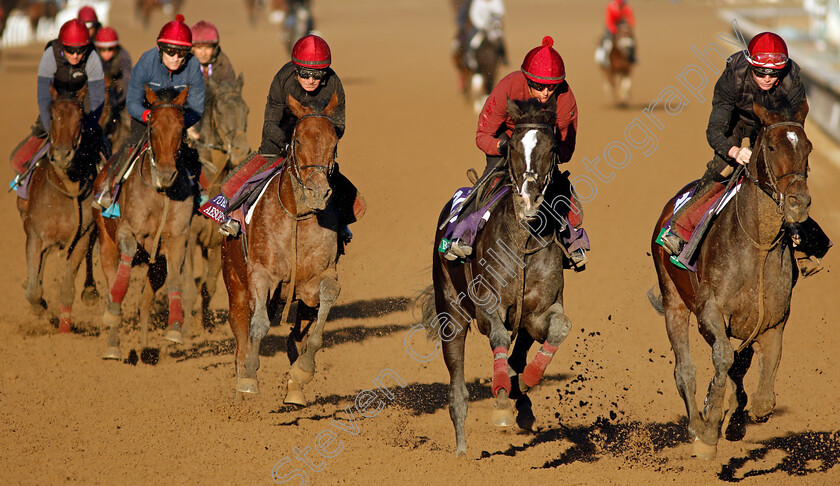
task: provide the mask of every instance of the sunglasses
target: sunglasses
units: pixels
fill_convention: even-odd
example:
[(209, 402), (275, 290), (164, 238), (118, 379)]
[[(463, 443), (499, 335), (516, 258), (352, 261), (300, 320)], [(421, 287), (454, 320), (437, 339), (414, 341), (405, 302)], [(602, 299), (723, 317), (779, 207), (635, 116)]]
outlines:
[(778, 78), (781, 74), (781, 70), (777, 69), (768, 68), (752, 66), (752, 70), (754, 74), (758, 77), (762, 77), (769, 76), (774, 78)]
[(115, 51), (115, 47), (100, 47), (96, 49), (100, 52), (110, 52)]
[(543, 84), (537, 83), (531, 80), (526, 78), (527, 79), (527, 83), (530, 88), (540, 92), (546, 89), (550, 92), (552, 92), (557, 89), (560, 83), (550, 84)]
[(178, 57), (183, 58), (187, 55), (187, 50), (180, 49), (168, 47), (164, 47), (166, 48), (162, 48), (162, 52), (168, 56), (173, 57)]
[(81, 54), (85, 52), (87, 48), (87, 46), (64, 46), (64, 49), (63, 47), (64, 52), (70, 55), (76, 55)]
[(315, 80), (319, 80), (323, 79), (326, 75), (326, 70), (319, 70), (303, 68), (297, 68), (297, 74), (300, 78), (305, 79), (312, 78)]

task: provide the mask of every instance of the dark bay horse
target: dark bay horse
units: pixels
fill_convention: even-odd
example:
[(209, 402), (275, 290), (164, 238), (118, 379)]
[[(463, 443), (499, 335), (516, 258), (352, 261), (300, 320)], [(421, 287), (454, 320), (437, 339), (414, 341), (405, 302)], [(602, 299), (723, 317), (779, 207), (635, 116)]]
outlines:
[(226, 238), (222, 244), (223, 277), (228, 291), (231, 329), (235, 337), (236, 400), (242, 399), (240, 393), (259, 393), (257, 374), (260, 364), (259, 354), (261, 341), (267, 333), (271, 322), (278, 317), (280, 302), (285, 301), (281, 322), (285, 321), (290, 303), (298, 301), (297, 318), (289, 336), (287, 351), (291, 364), (284, 403), (306, 405), (302, 387), (313, 378), (315, 370), (315, 354), (322, 345), (323, 333), (327, 316), (340, 291), (336, 270), (338, 243), (338, 212), (330, 202), (331, 190), (327, 177), (334, 167), (337, 139), (332, 116), (338, 103), (338, 97), (334, 94), (327, 106), (322, 110), (305, 107), (292, 97), (288, 96), (288, 106), (298, 119), (292, 138), (290, 152), (283, 171), (268, 184), (262, 197), (252, 209), (252, 217), (244, 228), (247, 239), (247, 254), (241, 239)]
[[(166, 281), (169, 299), (169, 324), (164, 339), (177, 343), (183, 343), (181, 328), (183, 321), (182, 292), (182, 270), (190, 224), (194, 208), (194, 190), (186, 170), (177, 156), (182, 142), (184, 127), (183, 106), (188, 93), (188, 87), (175, 97), (170, 91), (162, 91), (159, 96), (146, 86), (146, 98), (152, 107), (148, 120), (149, 148), (139, 155), (127, 175), (115, 204), (120, 204), (120, 218), (105, 219), (98, 210), (93, 210), (99, 232), (100, 258), (110, 292), (102, 324), (111, 327), (104, 359), (121, 359), (119, 329), (122, 319), (122, 302), (128, 288), (131, 264), (139, 250), (148, 255), (151, 263), (157, 262), (156, 256), (164, 256), (166, 261)], [(141, 310), (142, 344), (146, 347), (148, 320), (143, 318)], [(147, 282), (143, 305), (150, 304)], [(96, 182), (96, 191), (102, 182), (100, 176)]]
[(603, 68), (606, 78), (605, 89), (619, 106), (627, 106), (629, 102), (630, 91), (632, 82), (630, 77), (633, 65), (631, 61), (631, 50), (635, 48), (635, 38), (629, 23), (621, 22), (617, 27), (617, 32), (613, 35), (609, 45), (611, 46), (606, 54), (607, 58), (606, 64)]
[(496, 83), (498, 69), (502, 62), (502, 53), (504, 52), (502, 19), (495, 18), (489, 29), (480, 31), (477, 35), (480, 41), (478, 47), (473, 48), (474, 58), (471, 53), (469, 62), (465, 57), (464, 50), (471, 47), (465, 46), (454, 54), (454, 60), (462, 85), (462, 92), (476, 114), (480, 113), (486, 100)]
[[(808, 217), (810, 199), (807, 181), (808, 157), (812, 147), (802, 127), (809, 107), (804, 102), (795, 114), (772, 112), (756, 104), (754, 109), (763, 126), (756, 141), (754, 155), (746, 169), (747, 175), (735, 197), (721, 210), (698, 252), (696, 273), (681, 269), (670, 263), (668, 253), (654, 241), (672, 214), (674, 198), (667, 204), (655, 227), (652, 254), (658, 277), (667, 331), (675, 356), (675, 377), (678, 390), (685, 403), (689, 421), (689, 433), (694, 437), (695, 455), (707, 459), (714, 458), (725, 413), (724, 402), (727, 379), (734, 388), (729, 403), (730, 418), (726, 433), (729, 440), (738, 440), (745, 435), (746, 414), (744, 410), (747, 400), (743, 385), (743, 379), (756, 349), (760, 359), (758, 388), (751, 399), (750, 413), (756, 421), (766, 419), (775, 407), (774, 381), (781, 354), (783, 330), (789, 316), (792, 291), (798, 277), (786, 225), (804, 222)], [(689, 350), (689, 314), (696, 315), (700, 333), (711, 347), (715, 374), (710, 384), (703, 411), (699, 410), (696, 401), (695, 369)], [(742, 342), (736, 351), (730, 343), (730, 337)]]
[[(60, 304), (59, 333), (66, 333), (71, 331), (71, 312), (75, 294), (75, 278), (81, 261), (91, 249), (91, 236), (94, 228), (93, 219), (87, 209), (92, 198), (92, 187), (99, 155), (83, 136), (84, 113), (83, 104), (86, 88), (70, 94), (60, 94), (51, 86), (52, 104), (50, 110), (49, 150), (46, 157), (40, 160), (33, 170), (28, 186), (28, 199), (17, 198), (17, 203), (26, 235), (26, 252), (28, 271), (26, 297), (38, 315), (46, 308), (42, 287), (44, 260), (50, 250), (57, 249), (65, 254), (65, 272), (60, 285)], [(83, 299), (91, 303), (97, 299), (91, 268), (88, 266)]]
[[(207, 93), (199, 140), (196, 144), (202, 165), (202, 170), (208, 182), (207, 194), (213, 195), (221, 193), (221, 183), (231, 170), (247, 158), (251, 151), (246, 134), (249, 109), (242, 95), (244, 79), (241, 73), (236, 82), (215, 83), (210, 77), (206, 83)], [(187, 333), (195, 335), (204, 327), (210, 324), (209, 304), (216, 291), (218, 277), (221, 271), (221, 247), (222, 237), (215, 222), (203, 217), (193, 218), (187, 249), (184, 271), (186, 276), (184, 291), (185, 316), (184, 328)], [(203, 271), (196, 285), (193, 268), (196, 246), (201, 250)], [(192, 309), (200, 291), (202, 326), (192, 326)]]
[[(476, 239), (474, 259), (463, 263), (449, 262), (440, 251), (435, 250), (432, 264), (433, 284), (421, 297), (424, 326), (441, 341), (444, 357), (450, 376), (449, 409), (455, 432), (458, 456), (466, 453), (465, 424), (468, 393), (464, 378), (465, 341), (469, 324), (473, 318), (480, 332), (488, 336), (494, 361), (492, 392), (496, 398), (492, 419), (496, 426), (513, 426), (514, 414), (511, 399), (515, 399), (518, 415), (515, 420), (522, 429), (532, 429), (535, 420), (526, 391), (539, 383), (557, 348), (570, 332), (571, 322), (564, 312), (563, 300), (564, 278), (564, 250), (554, 243), (554, 233), (558, 228), (550, 219), (560, 220), (569, 210), (560, 208), (564, 201), (544, 198), (545, 191), (557, 171), (553, 156), (555, 111), (552, 101), (544, 110), (538, 100), (516, 101), (509, 100), (507, 109), (515, 125), (510, 142), (507, 164), (510, 187)], [(528, 351), (536, 340), (542, 345), (534, 360), (526, 365)], [(435, 237), (435, 249), (439, 246), (444, 233), (439, 230)], [(449, 217), (450, 208), (447, 204), (438, 223)]]

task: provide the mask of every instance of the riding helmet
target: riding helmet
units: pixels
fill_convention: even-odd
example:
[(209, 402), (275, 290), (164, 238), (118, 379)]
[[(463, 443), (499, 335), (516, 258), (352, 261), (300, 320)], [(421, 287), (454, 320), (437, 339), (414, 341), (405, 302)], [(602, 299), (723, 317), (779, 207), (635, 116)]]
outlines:
[(176, 48), (189, 49), (192, 44), (192, 34), (190, 28), (185, 24), (183, 15), (178, 14), (174, 20), (167, 23), (161, 28), (157, 41), (158, 44), (168, 45)]
[(215, 45), (219, 43), (219, 35), (217, 29), (212, 23), (203, 20), (198, 22), (191, 27), (192, 37), (192, 45)]
[(90, 43), (90, 35), (88, 30), (84, 23), (77, 19), (71, 19), (63, 24), (59, 32), (59, 42), (65, 46), (72, 47), (84, 46)]
[(117, 33), (113, 28), (109, 27), (104, 27), (99, 29), (95, 35), (93, 41), (95, 47), (99, 48), (103, 48), (114, 47), (118, 45), (119, 41)]
[(84, 23), (85, 23), (88, 28), (93, 27), (99, 24), (98, 17), (96, 11), (90, 6), (85, 5), (78, 11), (77, 18)]
[(316, 35), (311, 34), (303, 37), (296, 42), (292, 50), (292, 62), (299, 66), (314, 69), (324, 69), (330, 66), (331, 62), (331, 54), (330, 49), (326, 42), (320, 37)]
[(748, 46), (748, 52), (747, 61), (753, 66), (760, 68), (767, 68), (776, 70), (784, 68), (788, 59), (788, 51), (785, 41), (778, 35), (771, 32), (762, 32), (753, 37)]
[(554, 42), (552, 37), (544, 36), (542, 45), (530, 50), (525, 57), (521, 66), (521, 70), (526, 77), (531, 81), (542, 84), (555, 84), (564, 80), (566, 74), (563, 60), (557, 51), (552, 47)]

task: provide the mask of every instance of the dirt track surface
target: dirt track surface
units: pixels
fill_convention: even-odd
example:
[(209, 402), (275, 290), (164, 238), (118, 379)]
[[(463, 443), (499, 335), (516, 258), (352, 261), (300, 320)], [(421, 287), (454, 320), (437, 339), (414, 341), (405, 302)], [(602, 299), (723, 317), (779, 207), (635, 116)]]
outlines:
[[(213, 302), (219, 322), (213, 331), (176, 349), (162, 343), (159, 328), (153, 341), (162, 355), (157, 365), (102, 361), (105, 337), (99, 330), (102, 305), (88, 308), (77, 300), (74, 312), (78, 333), (60, 336), (46, 318), (33, 318), (20, 284), (25, 280), (24, 239), (11, 193), (0, 201), (10, 227), (0, 239), (0, 254), (4, 255), (0, 332), (0, 484), (271, 484), (274, 465), (279, 478), (298, 468), (307, 472), (309, 484), (480, 484), (501, 479), (533, 484), (560, 481), (566, 484), (705, 484), (725, 480), (756, 484), (838, 484), (840, 372), (835, 351), (840, 345), (836, 319), (840, 311), (836, 249), (825, 259), (826, 270), (796, 286), (776, 387), (778, 408), (767, 424), (750, 424), (744, 441), (721, 441), (716, 461), (692, 460), (682, 405), (673, 381), (673, 358), (662, 320), (648, 304), (644, 294), (656, 281), (648, 250), (650, 232), (664, 202), (686, 182), (699, 176), (711, 154), (704, 135), (715, 76), (704, 66), (705, 86), (694, 96), (675, 78), (690, 64), (700, 64), (689, 47), (705, 47), (728, 29), (710, 6), (636, 1), (640, 49), (630, 109), (617, 110), (605, 99), (591, 53), (602, 28), (602, 2), (531, 0), (508, 1), (507, 38), (512, 70), (543, 35), (553, 35), (581, 110), (577, 152), (568, 167), (574, 175), (587, 173), (581, 160), (598, 158), (611, 141), (624, 141), (626, 128), (665, 87), (676, 86), (689, 102), (677, 115), (653, 109), (664, 128), (654, 129), (657, 145), (630, 151), (631, 159), (621, 170), (598, 166), (612, 181), (597, 183), (597, 195), (587, 204), (585, 225), (592, 240), (591, 264), (584, 273), (567, 275), (566, 304), (575, 327), (552, 361), (543, 384), (531, 393), (539, 430), (530, 434), (490, 426), (492, 361), (487, 339), (473, 332), (468, 340), (466, 373), (470, 397), (466, 458), (456, 459), (447, 403), (448, 374), (440, 357), (424, 364), (408, 355), (403, 341), (413, 322), (408, 300), (428, 283), (434, 222), (443, 201), (465, 182), (464, 169), (485, 164), (473, 141), (476, 118), (457, 92), (455, 74), (447, 58), (455, 21), (445, 0), (318, 0), (314, 12), (318, 27), (331, 45), (335, 67), (347, 89), (347, 132), (340, 144), (341, 169), (362, 189), (370, 206), (366, 218), (354, 226), (355, 239), (339, 265), (342, 294), (330, 320), (315, 379), (305, 390), (313, 405), (299, 410), (283, 406), (286, 328), (274, 327), (264, 342), (260, 373), (262, 394), (233, 407), (233, 339), (226, 322), (227, 295), (221, 288)], [(266, 21), (250, 29), (239, 0), (187, 1), (185, 15), (190, 25), (202, 18), (217, 23), (225, 52), (245, 77), (245, 97), (250, 106), (249, 139), (257, 147), (269, 80), (288, 56)], [(4, 50), (0, 64), (0, 153), (7, 154), (24, 135), (36, 112), (35, 77), (41, 46)], [(812, 214), (834, 238), (840, 238), (838, 178), (837, 149), (814, 125), (806, 126), (816, 149), (811, 161)], [(365, 419), (355, 413), (355, 435), (332, 424), (353, 428), (344, 410), (387, 368), (406, 382), (404, 389), (387, 377), (383, 384), (395, 393), (377, 416)], [(135, 60), (152, 44), (157, 28), (143, 32), (127, 0), (115, 1), (111, 20)], [(129, 310), (139, 299), (141, 270), (135, 269), (126, 302), (129, 323), (122, 332), (124, 354), (139, 347), (136, 313)], [(699, 392), (704, 393), (710, 376), (708, 346), (694, 335)], [(46, 300), (57, 309), (57, 257), (48, 259)], [(333, 457), (324, 459), (312, 448), (334, 431)], [(412, 342), (419, 353), (430, 353), (433, 345), (418, 336)], [(311, 468), (298, 461), (295, 449), (311, 458)], [(746, 378), (749, 393), (755, 388), (755, 368)], [(12, 170), (3, 163), (0, 177), (10, 181)], [(100, 292), (105, 292), (101, 269), (96, 268)], [(152, 25), (167, 21), (158, 13)]]

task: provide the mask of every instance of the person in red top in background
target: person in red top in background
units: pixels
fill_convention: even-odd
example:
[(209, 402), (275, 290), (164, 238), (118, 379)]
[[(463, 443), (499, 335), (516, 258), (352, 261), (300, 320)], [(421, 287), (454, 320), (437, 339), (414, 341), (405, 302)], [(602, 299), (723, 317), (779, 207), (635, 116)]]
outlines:
[[(635, 21), (634, 14), (632, 9), (626, 0), (611, 0), (607, 5), (605, 12), (605, 32), (602, 39), (603, 59), (606, 60), (606, 55), (609, 51), (607, 45), (617, 33), (619, 24), (626, 23), (635, 31)], [(636, 64), (635, 45), (630, 50), (630, 62)]]
[[(552, 99), (556, 103), (555, 154), (558, 164), (570, 161), (575, 149), (578, 120), (578, 112), (575, 97), (566, 79), (565, 65), (560, 55), (553, 47), (554, 40), (549, 36), (545, 36), (541, 45), (528, 52), (524, 59), (520, 70), (513, 72), (502, 78), (489, 95), (479, 116), (476, 134), (476, 144), (486, 155), (486, 169), (476, 185), (480, 184), (504, 163), (508, 144), (514, 125), (507, 111), (507, 99), (518, 100), (536, 99), (547, 106)], [(468, 257), (472, 252), (472, 242), (457, 239), (452, 240), (445, 256), (451, 259)], [(571, 251), (573, 266), (582, 269), (587, 259), (584, 247)], [(569, 183), (565, 177), (555, 176), (552, 184), (558, 192), (569, 194)], [(474, 197), (464, 204), (459, 216), (460, 221), (477, 209)], [(579, 203), (575, 202), (576, 208), (569, 208), (575, 215), (569, 214), (574, 226), (581, 226)]]

